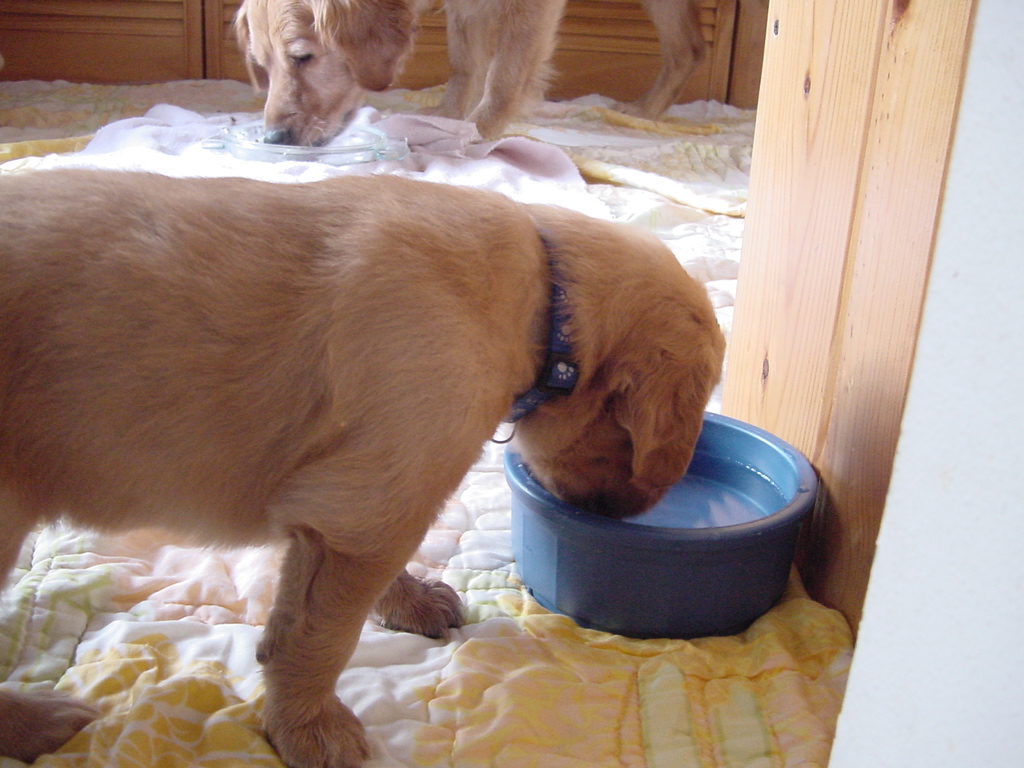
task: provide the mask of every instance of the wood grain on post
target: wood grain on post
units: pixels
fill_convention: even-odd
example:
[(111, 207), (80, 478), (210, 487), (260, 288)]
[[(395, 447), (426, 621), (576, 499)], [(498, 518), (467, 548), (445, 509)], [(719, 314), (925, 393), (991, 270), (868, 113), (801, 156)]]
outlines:
[(973, 1), (932, 3), (919, 0), (771, 0), (753, 155), (751, 184), (734, 325), (723, 399), (724, 413), (758, 424), (794, 444), (807, 455), (821, 476), (822, 492), (802, 550), (801, 572), (812, 595), (843, 612), (855, 629), (859, 621), (893, 462), (912, 363), (962, 79)]

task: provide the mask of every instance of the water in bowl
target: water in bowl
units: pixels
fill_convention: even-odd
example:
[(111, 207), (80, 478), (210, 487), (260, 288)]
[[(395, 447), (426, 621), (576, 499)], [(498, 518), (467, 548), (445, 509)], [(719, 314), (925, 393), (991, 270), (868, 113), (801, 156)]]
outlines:
[(628, 518), (624, 522), (663, 528), (700, 528), (721, 527), (747, 523), (768, 516), (782, 508), (785, 503), (784, 494), (770, 481), (751, 467), (716, 460), (706, 455), (697, 455), (694, 460), (687, 475), (669, 490), (659, 503), (641, 515)]

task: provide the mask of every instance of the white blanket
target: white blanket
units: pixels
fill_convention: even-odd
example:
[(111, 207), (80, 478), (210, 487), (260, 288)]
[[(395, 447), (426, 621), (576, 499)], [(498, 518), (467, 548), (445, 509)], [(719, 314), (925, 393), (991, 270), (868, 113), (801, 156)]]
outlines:
[(124, 119), (102, 127), (84, 150), (72, 155), (51, 155), (34, 164), (35, 168), (82, 167), (155, 172), (176, 177), (214, 177), (237, 176), (273, 182), (307, 182), (344, 174), (393, 174), (426, 180), (495, 190), (519, 201), (559, 204), (593, 216), (608, 218), (608, 208), (588, 192), (580, 174), (568, 156), (557, 147), (516, 136), (482, 144), (473, 124), (444, 118), (397, 114), (382, 118), (375, 108), (364, 107), (353, 125), (372, 125), (390, 137), (407, 140), (410, 151), (405, 159), (336, 166), (324, 163), (287, 160), (275, 162), (237, 159), (226, 149), (211, 149), (203, 144), (233, 125), (254, 120), (257, 115), (221, 115), (207, 118), (177, 106), (157, 105), (142, 117)]

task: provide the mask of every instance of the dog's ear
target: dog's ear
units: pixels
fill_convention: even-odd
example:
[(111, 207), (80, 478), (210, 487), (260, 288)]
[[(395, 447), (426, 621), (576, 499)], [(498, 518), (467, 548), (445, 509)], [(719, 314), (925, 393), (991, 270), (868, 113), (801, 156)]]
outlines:
[(314, 27), (324, 40), (338, 45), (347, 53), (349, 65), (360, 86), (368, 90), (381, 91), (389, 88), (400, 72), (406, 56), (411, 49), (417, 21), (417, 13), (410, 0), (311, 0), (310, 5), (314, 15)]
[(269, 79), (265, 70), (256, 63), (250, 50), (251, 40), (249, 28), (249, 17), (248, 0), (244, 1), (237, 11), (233, 21), (234, 30), (239, 47), (243, 57), (250, 81), (254, 88), (260, 91), (265, 91), (269, 86)]
[(630, 434), (633, 445), (632, 473), (635, 481), (661, 489), (676, 482), (684, 473), (692, 458), (695, 446), (703, 425), (704, 409), (721, 372), (712, 350), (698, 349), (683, 357), (664, 350), (657, 350), (642, 356), (635, 354), (619, 367), (613, 400), (616, 419)]

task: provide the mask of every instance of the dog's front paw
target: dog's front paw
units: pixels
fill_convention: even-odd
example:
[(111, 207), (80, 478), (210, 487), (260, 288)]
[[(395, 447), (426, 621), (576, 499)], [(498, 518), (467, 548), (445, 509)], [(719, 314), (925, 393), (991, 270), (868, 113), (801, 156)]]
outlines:
[(296, 717), (293, 708), (286, 703), (276, 708), (268, 708), (265, 717), (265, 726), (268, 737), (283, 762), (291, 768), (358, 768), (371, 755), (363, 726), (353, 712), (332, 695), (321, 707), (300, 721)]
[(436, 639), (448, 640), (450, 628), (462, 627), (464, 621), (461, 601), (457, 592), (444, 582), (423, 580), (404, 573), (397, 578), (378, 602), (375, 611), (381, 625), (387, 628), (419, 634)]
[(53, 691), (39, 691), (28, 693), (0, 692), (0, 755), (14, 757), (25, 762), (32, 762), (40, 755), (54, 752), (85, 726), (101, 715), (98, 710), (85, 702)]

